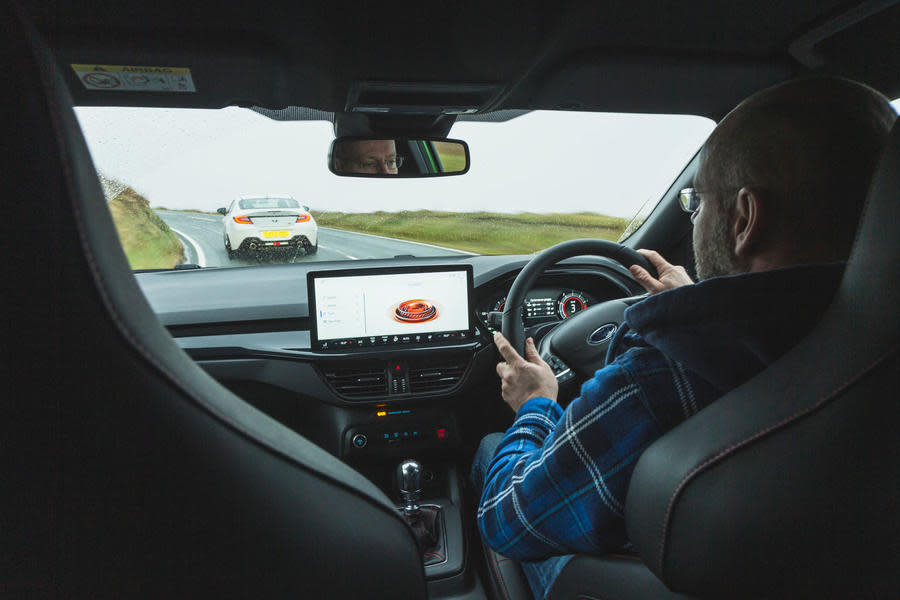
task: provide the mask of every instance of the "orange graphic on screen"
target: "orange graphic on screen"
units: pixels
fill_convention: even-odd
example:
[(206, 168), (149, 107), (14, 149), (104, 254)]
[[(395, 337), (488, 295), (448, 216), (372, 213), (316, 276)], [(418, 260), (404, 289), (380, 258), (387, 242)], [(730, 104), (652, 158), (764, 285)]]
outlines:
[(420, 299), (410, 299), (402, 302), (393, 309), (393, 318), (397, 321), (403, 323), (421, 323), (433, 320), (438, 317), (438, 311), (436, 306), (432, 303), (426, 300)]

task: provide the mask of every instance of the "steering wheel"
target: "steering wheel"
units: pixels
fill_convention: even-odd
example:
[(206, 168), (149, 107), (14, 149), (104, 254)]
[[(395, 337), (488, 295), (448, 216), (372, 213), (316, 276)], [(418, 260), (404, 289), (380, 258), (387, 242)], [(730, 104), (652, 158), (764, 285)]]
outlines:
[[(606, 353), (615, 332), (623, 321), (625, 309), (645, 297), (645, 295), (607, 301), (588, 308), (559, 324), (541, 340), (539, 350), (541, 357), (550, 364), (560, 383), (573, 379), (576, 372), (585, 377), (592, 376), (595, 371), (605, 365)], [(610, 258), (627, 267), (636, 264), (646, 269), (653, 277), (657, 277), (656, 271), (646, 258), (630, 248), (611, 241), (592, 239), (578, 239), (560, 243), (545, 250), (535, 256), (517, 276), (507, 296), (502, 316), (501, 332), (519, 353), (524, 355), (525, 330), (522, 316), (526, 295), (541, 274), (549, 267), (564, 259), (576, 256), (592, 255)]]

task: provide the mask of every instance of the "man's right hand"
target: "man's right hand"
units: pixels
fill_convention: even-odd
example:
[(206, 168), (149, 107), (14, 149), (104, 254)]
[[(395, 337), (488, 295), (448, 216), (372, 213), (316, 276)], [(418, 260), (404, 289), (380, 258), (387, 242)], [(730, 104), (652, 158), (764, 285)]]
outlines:
[(636, 251), (647, 258), (657, 271), (659, 278), (653, 278), (645, 268), (633, 264), (629, 269), (632, 275), (651, 295), (656, 293), (694, 283), (683, 266), (670, 265), (659, 253), (651, 250), (640, 249)]
[(531, 337), (527, 338), (525, 344), (525, 357), (521, 356), (501, 333), (497, 331), (494, 335), (494, 341), (505, 362), (498, 363), (496, 370), (502, 381), (502, 395), (504, 400), (515, 413), (528, 401), (535, 397), (545, 397), (555, 401), (558, 393), (558, 383), (552, 369), (540, 356)]

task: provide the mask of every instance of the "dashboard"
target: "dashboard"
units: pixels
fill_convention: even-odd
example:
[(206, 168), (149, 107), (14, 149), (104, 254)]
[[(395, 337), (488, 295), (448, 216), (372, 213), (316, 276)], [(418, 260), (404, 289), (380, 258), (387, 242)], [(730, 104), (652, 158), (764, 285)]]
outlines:
[[(154, 311), (180, 347), (214, 378), (256, 407), (347, 462), (383, 461), (389, 457), (441, 455), (446, 456), (473, 448), (485, 433), (506, 428), (511, 414), (501, 399), (495, 368), (497, 359), (491, 336), (491, 314), (500, 310), (518, 272), (528, 263), (530, 256), (464, 256), (452, 257), (262, 265), (253, 267), (136, 273), (137, 280)], [(601, 257), (580, 257), (559, 263), (542, 275), (528, 295), (523, 311), (525, 326), (535, 338), (587, 308), (607, 300), (631, 296), (642, 292), (625, 268)], [(357, 308), (359, 293), (353, 290), (368, 290), (379, 326), (389, 327), (383, 332), (366, 320), (329, 319)], [(396, 331), (407, 329), (425, 332), (420, 339), (392, 340)], [(429, 294), (416, 294), (424, 273), (433, 279)], [(369, 280), (341, 280), (346, 275), (374, 276)], [(344, 335), (341, 328), (352, 322), (352, 335)], [(382, 303), (394, 312), (382, 314)], [(345, 339), (364, 342), (340, 345)], [(316, 284), (322, 309), (317, 309)]]

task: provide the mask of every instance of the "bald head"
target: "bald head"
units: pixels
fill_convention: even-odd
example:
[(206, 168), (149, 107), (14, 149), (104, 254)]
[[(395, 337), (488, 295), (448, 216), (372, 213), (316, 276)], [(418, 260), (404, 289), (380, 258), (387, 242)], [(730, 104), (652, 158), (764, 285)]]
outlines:
[[(845, 259), (849, 254), (870, 180), (896, 114), (885, 98), (871, 88), (843, 79), (828, 77), (818, 77), (788, 82), (755, 94), (729, 113), (716, 128), (704, 146), (695, 185), (719, 211), (718, 236), (731, 237), (741, 189), (752, 192), (760, 204), (763, 218), (752, 250), (772, 252), (785, 264)], [(749, 270), (747, 257), (736, 256), (733, 272)]]

